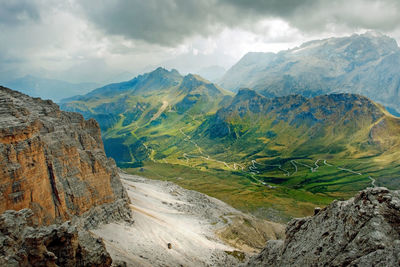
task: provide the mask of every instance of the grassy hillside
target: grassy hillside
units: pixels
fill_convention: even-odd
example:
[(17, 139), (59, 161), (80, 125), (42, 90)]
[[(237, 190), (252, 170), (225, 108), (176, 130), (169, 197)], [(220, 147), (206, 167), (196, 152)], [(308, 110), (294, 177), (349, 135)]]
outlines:
[(134, 163), (149, 160), (160, 160), (180, 149), (183, 142), (184, 137), (181, 133), (183, 128), (192, 129), (201, 123), (208, 114), (213, 114), (221, 107), (230, 102), (233, 95), (198, 76), (190, 74), (184, 77), (174, 70), (170, 71), (159, 68), (152, 72), (139, 76), (130, 81), (117, 84), (111, 84), (95, 90), (84, 96), (74, 97), (60, 106), (65, 110), (80, 112), (87, 118), (95, 118), (100, 124), (104, 143), (107, 154), (115, 159), (120, 166), (130, 166)]
[(377, 184), (399, 189), (398, 173), (400, 173), (399, 152), (400, 120), (390, 115), (379, 105), (362, 96), (349, 94), (336, 94), (307, 98), (297, 95), (273, 98), (266, 98), (249, 89), (242, 89), (234, 97), (222, 89), (196, 75), (181, 76), (175, 72), (158, 69), (151, 73), (140, 76), (118, 87), (116, 84), (95, 90), (89, 95), (74, 99), (64, 104), (64, 109), (82, 112), (85, 116), (97, 118), (103, 131), (103, 140), (107, 154), (115, 159), (120, 167), (125, 168), (130, 172), (156, 179), (172, 180), (184, 187), (196, 190), (218, 198), (242, 210), (251, 212), (261, 217), (284, 221), (294, 216), (303, 216), (311, 214), (315, 206), (324, 206), (334, 199), (351, 197), (356, 191)]

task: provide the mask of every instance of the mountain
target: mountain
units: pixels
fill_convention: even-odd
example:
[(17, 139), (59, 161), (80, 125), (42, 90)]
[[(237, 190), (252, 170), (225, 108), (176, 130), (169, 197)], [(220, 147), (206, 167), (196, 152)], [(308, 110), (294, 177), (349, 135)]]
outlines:
[(161, 155), (152, 155), (151, 149), (145, 146), (152, 138), (160, 147), (156, 150), (160, 153), (167, 150), (174, 138), (180, 134), (179, 129), (184, 126), (195, 116), (203, 116), (210, 112), (214, 112), (231, 98), (231, 94), (199, 76), (191, 74), (184, 76), (180, 75), (176, 70), (169, 71), (160, 67), (153, 71), (139, 76), (129, 81), (107, 85), (94, 90), (88, 94), (67, 99), (61, 104), (61, 108), (68, 111), (80, 112), (87, 118), (94, 118), (98, 121), (103, 132), (103, 138), (107, 154), (112, 157), (120, 164), (137, 162), (154, 157), (160, 157)]
[[(59, 107), (51, 101), (34, 98), (0, 86), (0, 165), (1, 169), (0, 180), (2, 191), (0, 198), (0, 212), (11, 209), (18, 210), (26, 208), (32, 209), (35, 219), (41, 224), (48, 224), (70, 220), (77, 216), (86, 216), (102, 205), (104, 211), (110, 210), (109, 218), (113, 218), (112, 211), (116, 209), (127, 210), (128, 201), (126, 192), (122, 186), (114, 161), (105, 156), (98, 123), (93, 120), (86, 120), (79, 114), (60, 111)], [(101, 218), (99, 214), (94, 217)]]
[[(271, 220), (282, 221), (309, 214), (315, 205), (326, 205), (336, 198), (348, 198), (373, 183), (398, 189), (399, 183), (395, 173), (399, 171), (398, 157), (400, 121), (386, 111), (384, 107), (361, 95), (342, 93), (316, 96), (311, 98), (295, 95), (269, 98), (249, 89), (242, 89), (234, 97), (219, 87), (197, 75), (180, 75), (177, 71), (158, 68), (152, 72), (141, 75), (129, 81), (105, 86), (95, 90), (84, 96), (75, 97), (62, 103), (62, 109), (82, 113), (85, 118), (95, 118), (99, 122), (107, 155), (114, 158), (119, 166), (137, 175), (170, 180), (190, 189), (194, 189), (220, 199), (237, 208)], [(294, 201), (297, 208), (289, 204)]]
[(369, 188), (360, 192), (354, 197), (347, 201), (335, 201), (323, 210), (317, 209), (314, 216), (305, 218), (294, 219), (286, 226), (286, 239), (269, 241), (263, 251), (250, 259), (246, 266), (398, 266), (400, 257), (400, 208), (400, 191), (390, 191), (385, 188)]
[(363, 34), (355, 34), (349, 37), (324, 39), (307, 42), (298, 47), (277, 53), (248, 53), (226, 73), (219, 83), (224, 88), (236, 91), (240, 88), (245, 87), (251, 88), (264, 95), (270, 97), (294, 94), (300, 94), (307, 97), (331, 93), (345, 92), (364, 95), (382, 104), (395, 114), (400, 113), (400, 50), (395, 40), (387, 36), (374, 32), (367, 32)]
[[(335, 191), (339, 184), (342, 192), (361, 189), (370, 182), (372, 172), (376, 172), (380, 162), (395, 166), (397, 152), (400, 145), (399, 131), (400, 119), (393, 117), (383, 107), (360, 95), (348, 94), (338, 94), (324, 95), (308, 98), (298, 95), (270, 98), (265, 97), (249, 89), (241, 89), (228, 106), (220, 109), (213, 115), (205, 119), (191, 134), (193, 142), (200, 146), (203, 152), (221, 161), (245, 163), (250, 161), (250, 170), (257, 174), (261, 182), (284, 185), (294, 188), (301, 188), (312, 192), (327, 193)], [(380, 182), (400, 184), (389, 172), (380, 176)], [(359, 178), (354, 179), (343, 171), (343, 164), (350, 164)], [(304, 168), (312, 173), (297, 172)], [(327, 168), (337, 164), (337, 168)]]
[(145, 94), (152, 91), (157, 90), (163, 90), (175, 86), (181, 82), (182, 76), (175, 70), (169, 71), (160, 67), (152, 72), (141, 75), (131, 80), (125, 82), (117, 83), (113, 83), (96, 89), (82, 96), (78, 96), (69, 98), (62, 100), (62, 102), (66, 102), (76, 100), (80, 100), (85, 101), (90, 100), (94, 98), (105, 98), (110, 96), (114, 96), (119, 93), (139, 94), (141, 93)]
[[(264, 142), (257, 145), (268, 151), (265, 155), (284, 154), (301, 157), (309, 154), (310, 150), (323, 153), (329, 150), (339, 152), (345, 150), (352, 144), (349, 140), (359, 141), (356, 137), (348, 138), (353, 135), (357, 136), (367, 127), (372, 133), (379, 124), (385, 125), (387, 121), (399, 121), (390, 116), (384, 109), (367, 98), (359, 95), (349, 94), (334, 94), (317, 96), (313, 98), (308, 98), (298, 95), (270, 98), (265, 97), (249, 89), (241, 89), (234, 98), (230, 105), (221, 109), (213, 116), (208, 119), (200, 126), (195, 134), (195, 137), (211, 140), (216, 139), (224, 140), (224, 146), (230, 145), (226, 148), (234, 151), (246, 149), (246, 147), (240, 147), (239, 140), (246, 139), (242, 142), (248, 143), (252, 140), (259, 140), (264, 138)], [(390, 148), (379, 142), (387, 136), (377, 136), (369, 133), (365, 138), (365, 144), (359, 143), (354, 144), (357, 148), (364, 147), (368, 152), (371, 147), (384, 151)], [(385, 135), (390, 135), (392, 131), (387, 131)], [(281, 148), (276, 148), (276, 143), (280, 144)], [(396, 135), (386, 137), (394, 139)], [(290, 133), (290, 141), (286, 135)], [(253, 144), (252, 149), (258, 144)], [(245, 154), (246, 158), (251, 155)], [(319, 148), (322, 142), (323, 147)]]
[(58, 103), (61, 99), (80, 94), (86, 93), (98, 87), (99, 85), (95, 83), (71, 83), (64, 81), (59, 80), (42, 78), (34, 76), (28, 75), (26, 76), (9, 81), (3, 82), (3, 85), (7, 87), (12, 88), (21, 92), (29, 95), (33, 97), (40, 97), (44, 99), (50, 99)]

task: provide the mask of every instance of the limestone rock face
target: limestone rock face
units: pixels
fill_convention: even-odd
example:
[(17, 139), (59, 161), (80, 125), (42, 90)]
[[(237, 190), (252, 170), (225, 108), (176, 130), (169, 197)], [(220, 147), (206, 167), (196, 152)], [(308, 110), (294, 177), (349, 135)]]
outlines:
[(390, 191), (385, 188), (369, 188), (361, 192), (353, 198), (347, 201), (335, 201), (312, 217), (292, 220), (288, 225), (286, 231), (286, 239), (282, 241), (269, 241), (263, 251), (258, 255), (250, 259), (247, 266), (400, 266), (400, 191)]
[(99, 126), (95, 120), (85, 120), (80, 114), (60, 111), (59, 107), (51, 101), (33, 98), (0, 86), (0, 212), (7, 210), (20, 210), (29, 207), (34, 213), (34, 218), (40, 224), (48, 224), (64, 221), (83, 214), (98, 206), (118, 203), (121, 208), (127, 207), (129, 201), (120, 181), (114, 161), (107, 158), (104, 152)]
[(28, 209), (24, 209), (18, 212), (10, 210), (3, 213), (0, 217), (0, 266), (42, 266), (50, 267), (57, 266), (111, 266), (112, 260), (110, 256), (106, 250), (102, 239), (94, 238), (88, 231), (79, 231), (67, 221), (61, 225), (54, 225), (37, 227), (34, 222), (33, 217), (33, 212)]
[(307, 42), (298, 47), (274, 53), (251, 52), (247, 54), (238, 62), (228, 70), (218, 84), (224, 88), (236, 91), (243, 87), (252, 88), (266, 97), (283, 96), (296, 94), (308, 97), (333, 93), (345, 93), (360, 94), (384, 105), (394, 114), (400, 114), (400, 67), (398, 63), (400, 59), (400, 49), (395, 39), (376, 32), (367, 32), (363, 34), (354, 34), (348, 37), (332, 38)]

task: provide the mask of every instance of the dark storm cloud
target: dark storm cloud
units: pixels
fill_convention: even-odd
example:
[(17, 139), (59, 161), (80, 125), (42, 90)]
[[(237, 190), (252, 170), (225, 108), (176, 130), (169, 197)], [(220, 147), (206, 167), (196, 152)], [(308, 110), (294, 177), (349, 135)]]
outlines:
[(325, 1), (316, 1), (311, 5), (305, 5), (301, 6), (290, 16), (286, 17), (287, 21), (293, 26), (305, 32), (315, 32), (322, 31), (330, 27), (337, 28), (341, 28), (345, 27), (349, 30), (370, 29), (380, 31), (390, 31), (398, 29), (400, 22), (400, 1), (396, 0), (339, 0)]
[(38, 7), (34, 1), (26, 0), (0, 0), (0, 25), (7, 25), (7, 26), (23, 24), (32, 21), (38, 21), (40, 17), (40, 13), (39, 12)]
[(207, 35), (226, 25), (233, 25), (237, 24), (236, 20), (238, 16), (236, 9), (231, 6), (225, 5), (225, 9), (221, 7), (217, 0), (168, 0), (121, 0), (117, 1), (111, 0), (89, 0), (83, 4), (84, 10), (88, 16), (95, 24), (109, 33), (122, 35), (131, 38), (144, 40), (151, 43), (156, 43), (166, 45), (174, 45), (179, 43), (186, 37), (195, 34)]
[(220, 2), (231, 5), (243, 10), (251, 10), (255, 13), (262, 15), (271, 15), (281, 17), (287, 17), (293, 15), (294, 12), (301, 7), (309, 6), (318, 1), (312, 0), (250, 0), (252, 1), (244, 0), (221, 0)]
[(345, 27), (352, 29), (366, 28), (385, 31), (394, 29), (400, 22), (399, 8), (400, 4), (398, 0), (269, 0), (145, 0), (86, 0), (82, 5), (84, 12), (93, 23), (107, 33), (121, 35), (131, 39), (139, 39), (151, 43), (172, 46), (179, 44), (187, 37), (195, 35), (209, 36), (225, 28), (241, 27), (251, 29), (251, 25), (263, 18), (280, 18), (288, 22), (291, 26), (306, 32), (320, 31), (332, 26)]
[(243, 10), (250, 10), (259, 15), (279, 17), (286, 21), (294, 27), (304, 31), (320, 31), (331, 25), (344, 26), (355, 29), (364, 28), (380, 30), (392, 30), (396, 28), (400, 22), (400, 0), (254, 0), (250, 1), (244, 0), (220, 0), (223, 2), (237, 7)]

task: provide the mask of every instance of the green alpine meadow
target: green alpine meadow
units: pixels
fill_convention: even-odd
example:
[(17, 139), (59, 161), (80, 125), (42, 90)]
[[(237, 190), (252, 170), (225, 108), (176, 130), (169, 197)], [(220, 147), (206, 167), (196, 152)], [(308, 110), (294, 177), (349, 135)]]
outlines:
[(316, 206), (324, 206), (336, 199), (347, 199), (356, 192), (370, 186), (383, 186), (396, 189), (400, 184), (395, 174), (399, 172), (400, 119), (391, 114), (381, 105), (361, 95), (348, 93), (323, 94), (310, 97), (295, 94), (277, 97), (267, 97), (244, 87), (234, 94), (195, 74), (181, 75), (177, 70), (157, 69), (125, 82), (106, 85), (85, 95), (66, 99), (61, 104), (62, 109), (81, 113), (87, 118), (95, 118), (99, 123), (106, 153), (115, 160), (118, 166), (128, 172), (154, 179), (172, 181), (186, 188), (198, 191), (217, 198), (241, 210), (250, 212), (259, 217), (283, 222), (295, 217), (310, 215)]

